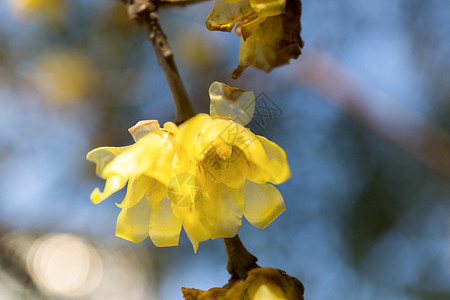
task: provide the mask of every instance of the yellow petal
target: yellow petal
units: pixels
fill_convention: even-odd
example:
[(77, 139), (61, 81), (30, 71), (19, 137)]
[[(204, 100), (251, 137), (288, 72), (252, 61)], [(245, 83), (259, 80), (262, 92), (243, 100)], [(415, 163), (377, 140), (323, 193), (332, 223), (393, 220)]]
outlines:
[(201, 188), (200, 183), (196, 176), (190, 173), (180, 173), (173, 177), (169, 183), (167, 187), (167, 193), (168, 197), (176, 206), (181, 207), (190, 207), (194, 205), (198, 200), (200, 196), (201, 192)]
[(207, 28), (212, 31), (215, 30), (230, 32), (235, 24), (239, 22), (253, 13), (253, 9), (251, 7), (249, 2), (245, 0), (241, 1), (234, 2), (222, 0), (216, 0), (213, 8), (211, 12), (206, 19), (205, 23)]
[(214, 119), (204, 125), (201, 134), (201, 138), (198, 139), (201, 145), (201, 155), (196, 159), (203, 158), (210, 150), (214, 150), (216, 146), (223, 144), (234, 146), (238, 148), (242, 151), (253, 144), (256, 139), (256, 137), (250, 130), (235, 122), (230, 120), (220, 119)]
[(244, 216), (251, 224), (259, 228), (264, 228), (270, 224), (273, 220), (285, 210), (285, 205), (281, 194), (272, 184), (258, 184), (247, 180), (243, 188), (244, 202)]
[(210, 105), (210, 114), (212, 117), (217, 116), (221, 118), (230, 119), (242, 125), (245, 125), (250, 122), (253, 117), (255, 106), (255, 97), (253, 92), (230, 87), (222, 83), (216, 81), (209, 87)]
[(190, 119), (179, 126), (179, 132), (175, 139), (175, 143), (178, 148), (177, 157), (182, 161), (186, 163), (193, 162), (191, 163), (196, 163), (199, 158), (195, 154), (203, 151), (199, 147), (198, 140), (202, 129), (206, 126), (212, 121), (210, 116), (204, 113), (200, 113)]
[(134, 175), (142, 174), (145, 170), (149, 168), (153, 161), (157, 159), (160, 154), (156, 152), (163, 146), (164, 142), (158, 134), (149, 134), (124, 151), (107, 165), (104, 170), (104, 176), (107, 176), (111, 174), (122, 174), (130, 177)]
[(127, 150), (133, 146), (126, 146), (124, 147), (101, 147), (94, 149), (87, 154), (86, 158), (87, 160), (96, 164), (96, 175), (104, 179), (107, 179), (102, 176), (103, 171), (107, 164), (111, 161), (118, 155)]
[(167, 138), (157, 133), (152, 133), (145, 136), (119, 155), (108, 164), (103, 171), (103, 176), (107, 176), (119, 174), (127, 177), (136, 176), (142, 174), (152, 177), (163, 183), (169, 182), (171, 176), (170, 172), (171, 166), (171, 160), (169, 156), (165, 154), (167, 141)]
[(151, 187), (146, 191), (145, 196), (148, 202), (152, 205), (158, 205), (161, 200), (167, 196), (167, 187), (161, 183), (155, 180), (152, 183)]
[(266, 17), (278, 15), (284, 12), (286, 4), (286, 0), (249, 0), (249, 2), (254, 11), (259, 15), (257, 16)]
[(286, 46), (283, 45), (282, 39), (284, 36), (282, 20), (283, 19), (279, 16), (268, 18), (260, 24), (258, 31), (255, 35), (256, 40), (254, 62), (253, 60), (252, 66), (268, 72), (278, 65), (286, 63), (280, 56), (280, 51), (287, 51)]
[(118, 207), (123, 208), (128, 208), (133, 206), (137, 204), (142, 198), (148, 189), (150, 189), (154, 183), (153, 179), (146, 176), (139, 176), (130, 178), (128, 183), (126, 196), (121, 204), (117, 204)]
[[(271, 182), (275, 184), (279, 184), (287, 180), (291, 175), (290, 169), (287, 160), (286, 154), (283, 149), (273, 142), (261, 136), (256, 136), (257, 142), (253, 143), (253, 147), (249, 147), (244, 151), (249, 161), (248, 179), (259, 183), (266, 182)], [(262, 151), (260, 146), (262, 146)]]
[(198, 203), (199, 210), (202, 212), (201, 216), (201, 220), (211, 233), (211, 237), (214, 239), (223, 237), (228, 238), (234, 237), (237, 233), (242, 223), (242, 216), (243, 200), (242, 191), (239, 189), (232, 189), (223, 184), (217, 183), (212, 192), (204, 196)]
[(172, 209), (176, 217), (180, 218), (183, 223), (183, 227), (187, 235), (193, 246), (194, 252), (197, 252), (200, 241), (205, 241), (211, 237), (210, 233), (200, 220), (200, 215), (198, 210), (195, 206), (187, 207), (182, 207), (176, 206), (172, 201)]
[(114, 176), (109, 176), (106, 181), (104, 191), (102, 192), (97, 188), (92, 192), (90, 197), (92, 202), (95, 204), (99, 203), (110, 196), (111, 195), (124, 187), (128, 179), (128, 177), (119, 176), (117, 175), (112, 175)]
[(132, 207), (122, 209), (119, 215), (117, 220), (116, 231), (116, 236), (123, 238), (136, 243), (143, 242), (141, 241), (145, 240), (149, 233), (149, 222), (151, 211), (151, 206), (144, 197), (138, 204)]
[(153, 205), (151, 214), (150, 218), (149, 229), (149, 234), (152, 241), (157, 247), (177, 246), (182, 225), (181, 220), (176, 217), (173, 212), (171, 206), (171, 202), (168, 198), (164, 198), (158, 203)]
[(243, 36), (242, 38), (241, 36), (241, 43), (238, 61), (238, 67), (233, 71), (232, 76), (233, 79), (236, 79), (241, 76), (243, 72), (248, 66), (252, 65), (253, 62), (255, 58), (255, 50), (257, 38), (255, 33), (244, 40)]
[(177, 135), (178, 129), (178, 128), (176, 124), (172, 122), (167, 122), (163, 124), (164, 130), (165, 130), (175, 135), (176, 133)]
[(264, 170), (262, 169), (252, 161), (249, 161), (248, 164), (247, 178), (245, 179), (261, 184), (269, 182), (270, 182), (271, 178), (269, 174)]
[(257, 33), (258, 28), (259, 30), (259, 26), (266, 18), (264, 17), (259, 17), (255, 19), (247, 22), (242, 22), (241, 25), (241, 34), (244, 41), (253, 34)]
[(290, 169), (287, 161), (287, 157), (285, 151), (275, 143), (261, 136), (256, 136), (259, 141), (264, 148), (267, 157), (268, 163), (264, 166), (265, 171), (271, 176), (269, 181), (275, 184), (279, 184), (285, 181), (291, 177)]

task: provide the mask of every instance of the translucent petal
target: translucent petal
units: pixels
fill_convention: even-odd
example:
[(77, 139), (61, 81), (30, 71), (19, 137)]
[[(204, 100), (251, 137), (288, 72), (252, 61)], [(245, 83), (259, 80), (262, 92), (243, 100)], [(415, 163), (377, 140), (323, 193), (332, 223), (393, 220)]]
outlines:
[(257, 140), (253, 143), (253, 147), (248, 147), (245, 152), (246, 157), (249, 160), (248, 179), (259, 183), (266, 182), (271, 182), (275, 184), (279, 184), (287, 180), (291, 175), (290, 169), (287, 160), (286, 154), (283, 149), (276, 144), (261, 136), (256, 136)]
[(254, 34), (245, 39), (241, 36), (241, 43), (238, 62), (238, 67), (233, 71), (232, 76), (233, 79), (236, 79), (241, 76), (244, 70), (253, 63), (255, 56), (256, 35)]
[(148, 189), (150, 189), (154, 183), (153, 179), (146, 176), (140, 176), (136, 177), (131, 177), (128, 183), (126, 196), (121, 204), (117, 204), (118, 207), (123, 208), (128, 208), (133, 206), (137, 204), (142, 198)]
[(110, 174), (123, 174), (128, 176), (141, 174), (151, 165), (152, 161), (157, 159), (159, 155), (158, 150), (162, 147), (165, 142), (158, 134), (149, 134), (137, 142), (118, 156), (105, 168), (104, 173), (106, 176)]
[(148, 134), (149, 133), (160, 129), (160, 126), (157, 120), (143, 120), (141, 121), (140, 121), (135, 125), (128, 129), (134, 140), (137, 141)]
[(190, 207), (194, 205), (198, 200), (201, 195), (201, 187), (200, 182), (194, 174), (188, 173), (179, 173), (172, 178), (167, 187), (167, 193), (168, 197), (172, 202), (175, 205), (179, 207)]
[(164, 126), (164, 130), (165, 130), (175, 135), (178, 131), (178, 128), (176, 124), (172, 122), (167, 122), (162, 126)]
[[(166, 146), (167, 140), (164, 136), (156, 133), (152, 133), (145, 136), (119, 155), (108, 164), (103, 171), (103, 176), (107, 176), (119, 174), (126, 177), (136, 176), (144, 173), (149, 176), (163, 182), (170, 180), (171, 174), (167, 174), (170, 169), (171, 161), (166, 161), (167, 159), (162, 160), (161, 155), (165, 146)], [(157, 168), (161, 165), (166, 167), (165, 169)]]
[(116, 231), (116, 236), (123, 238), (136, 243), (143, 242), (149, 234), (149, 222), (151, 211), (151, 206), (144, 197), (138, 204), (132, 207), (122, 209), (119, 215), (117, 220)]
[[(267, 158), (268, 162), (264, 166), (260, 164), (259, 167), (263, 168), (270, 176), (270, 180), (269, 181), (275, 184), (279, 184), (285, 181), (291, 177), (291, 172), (287, 161), (287, 157), (285, 151), (275, 143), (261, 136), (256, 136), (259, 141), (264, 148)], [(258, 161), (254, 163), (258, 165)]]
[(285, 210), (285, 205), (281, 194), (272, 184), (258, 184), (247, 180), (243, 188), (244, 202), (244, 216), (251, 224), (259, 228), (264, 228), (270, 224), (273, 220)]
[(241, 23), (241, 34), (244, 41), (250, 36), (253, 34), (256, 34), (260, 24), (267, 18), (264, 17), (259, 17), (255, 19), (250, 21)]
[(167, 187), (161, 183), (155, 180), (152, 183), (151, 187), (146, 191), (145, 196), (148, 202), (152, 205), (158, 205), (161, 200), (167, 196)]
[(254, 61), (252, 65), (254, 67), (262, 70), (266, 72), (269, 72), (276, 66), (277, 56), (276, 52), (269, 46), (258, 44), (256, 44), (255, 51), (255, 57)]
[(206, 19), (205, 23), (207, 28), (212, 31), (216, 30), (230, 32), (235, 24), (241, 21), (253, 13), (253, 10), (250, 5), (249, 1), (243, 0), (244, 1), (233, 2), (222, 0), (216, 0), (213, 8), (211, 12)]
[(237, 123), (230, 120), (220, 119), (213, 119), (203, 127), (201, 138), (199, 141), (201, 145), (201, 153), (202, 155), (197, 158), (203, 158), (210, 150), (214, 150), (217, 145), (224, 144), (234, 146), (243, 151), (250, 146), (251, 146), (256, 139), (256, 136), (248, 129)]
[(128, 177), (113, 175), (114, 176), (109, 176), (106, 181), (104, 191), (102, 192), (97, 188), (92, 192), (90, 197), (92, 202), (95, 204), (99, 203), (110, 196), (111, 195), (124, 187), (128, 179)]
[(269, 174), (254, 163), (252, 161), (248, 161), (248, 166), (247, 177), (246, 179), (260, 184), (270, 182), (271, 180), (270, 176)]
[(96, 164), (96, 175), (104, 179), (107, 178), (102, 176), (103, 171), (107, 164), (111, 161), (118, 155), (125, 151), (131, 149), (129, 148), (133, 146), (127, 146), (123, 147), (100, 147), (95, 149), (91, 151), (87, 154), (87, 160)]
[(192, 163), (196, 163), (199, 158), (195, 155), (203, 150), (198, 147), (200, 146), (197, 142), (201, 132), (203, 128), (209, 124), (212, 121), (210, 116), (206, 114), (201, 113), (193, 117), (179, 126), (179, 132), (175, 139), (175, 143), (177, 146), (177, 155), (178, 159), (182, 161), (186, 164)]
[(249, 2), (254, 11), (259, 15), (257, 16), (266, 17), (278, 15), (284, 12), (286, 4), (286, 0), (249, 0)]
[(179, 237), (182, 225), (182, 221), (174, 215), (171, 206), (171, 202), (168, 198), (164, 198), (158, 203), (153, 205), (151, 214), (150, 218), (149, 229), (149, 234), (151, 239), (155, 245), (159, 247), (174, 246), (178, 246)]
[(255, 106), (255, 97), (253, 92), (230, 87), (222, 83), (216, 81), (209, 87), (209, 95), (211, 100), (210, 105), (210, 114), (212, 117), (217, 116), (226, 119), (230, 119), (242, 125), (245, 125), (250, 122), (253, 117)]
[(236, 189), (241, 188), (245, 182), (245, 178), (247, 177), (247, 173), (248, 167), (247, 160), (245, 156), (242, 151), (238, 151), (234, 150), (231, 158), (225, 161), (221, 161), (219, 157), (218, 160), (223, 164), (222, 171), (217, 181), (223, 183), (232, 188)]
[(263, 22), (260, 25), (256, 34), (254, 35), (256, 39), (255, 52), (254, 60), (252, 66), (268, 72), (278, 65), (286, 63), (284, 58), (279, 57), (280, 51), (286, 51), (285, 46), (282, 41), (284, 34), (282, 20), (281, 16), (269, 17)]
[(194, 252), (197, 252), (200, 241), (208, 240), (211, 236), (210, 233), (200, 220), (200, 215), (198, 209), (195, 208), (195, 206), (187, 207), (178, 207), (172, 203), (172, 209), (174, 213), (178, 218), (182, 219), (184, 229), (187, 235), (193, 246)]
[(211, 233), (212, 239), (224, 237), (230, 238), (236, 235), (242, 223), (243, 196), (241, 189), (232, 189), (223, 184), (218, 183), (210, 194), (209, 193), (198, 202), (199, 210), (202, 211), (201, 220)]
[(260, 24), (259, 29), (257, 33), (257, 43), (270, 46), (275, 49), (277, 49), (279, 41), (283, 38), (284, 31), (282, 17), (280, 16), (275, 16), (273, 17), (268, 17), (265, 21)]

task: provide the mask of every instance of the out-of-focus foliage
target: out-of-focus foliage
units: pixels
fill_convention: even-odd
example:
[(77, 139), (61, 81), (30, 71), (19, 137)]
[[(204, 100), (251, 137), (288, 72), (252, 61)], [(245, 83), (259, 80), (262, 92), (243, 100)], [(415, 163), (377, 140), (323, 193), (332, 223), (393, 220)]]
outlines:
[(37, 58), (35, 66), (29, 73), (30, 81), (35, 89), (42, 94), (43, 99), (48, 101), (65, 103), (82, 99), (87, 96), (88, 91), (95, 85), (96, 78), (95, 71), (92, 67), (92, 63), (86, 59), (82, 53), (73, 52), (61, 50), (47, 50), (41, 57)]

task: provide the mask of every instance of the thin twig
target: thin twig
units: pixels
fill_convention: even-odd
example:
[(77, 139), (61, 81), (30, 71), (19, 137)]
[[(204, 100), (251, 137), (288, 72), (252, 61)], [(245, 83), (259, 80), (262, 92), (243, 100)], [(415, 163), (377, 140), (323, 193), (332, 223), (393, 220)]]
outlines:
[(240, 280), (246, 280), (248, 271), (255, 268), (260, 268), (256, 263), (258, 259), (247, 250), (242, 243), (238, 235), (234, 236), (236, 237), (230, 238), (223, 238), (224, 241), (228, 257), (227, 269), (231, 276), (231, 277), (228, 283), (225, 287), (232, 285), (235, 281)]
[(129, 0), (124, 2), (126, 3), (129, 17), (147, 25), (149, 32), (149, 39), (152, 44), (160, 66), (165, 76), (172, 95), (176, 110), (176, 123), (180, 124), (185, 121), (194, 116), (194, 112), (192, 108), (185, 88), (174, 59), (174, 55), (168, 43), (167, 38), (162, 29), (159, 23), (159, 17), (156, 12), (158, 3), (147, 0)]

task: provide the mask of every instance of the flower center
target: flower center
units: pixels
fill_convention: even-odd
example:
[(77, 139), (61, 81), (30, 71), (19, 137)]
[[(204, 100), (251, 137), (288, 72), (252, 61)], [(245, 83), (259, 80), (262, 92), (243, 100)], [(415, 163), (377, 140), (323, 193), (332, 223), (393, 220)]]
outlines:
[(226, 160), (230, 158), (232, 154), (232, 146), (231, 146), (227, 144), (220, 144), (215, 147), (215, 149), (217, 154), (222, 160)]

